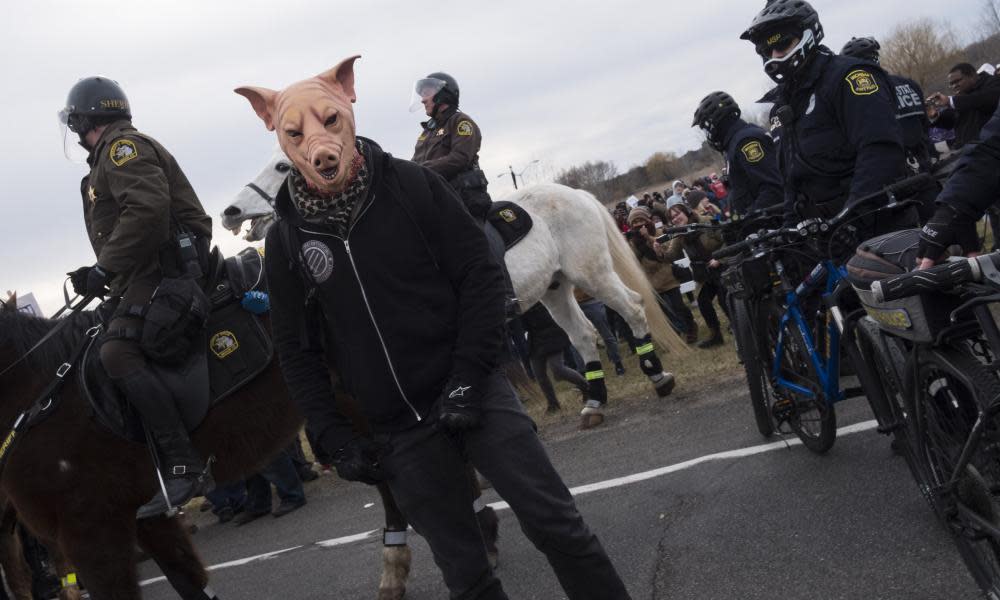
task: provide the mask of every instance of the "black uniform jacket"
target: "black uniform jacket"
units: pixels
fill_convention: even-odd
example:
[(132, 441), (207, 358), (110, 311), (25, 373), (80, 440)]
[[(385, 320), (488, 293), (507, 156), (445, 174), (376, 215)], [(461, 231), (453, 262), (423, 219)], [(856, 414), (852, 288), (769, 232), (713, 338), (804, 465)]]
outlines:
[(963, 222), (973, 222), (982, 217), (988, 207), (1000, 199), (1000, 106), (981, 131), (979, 141), (967, 145), (963, 150), (954, 170), (937, 200), (937, 204), (951, 206)]
[(478, 155), (482, 141), (482, 135), (478, 126), (470, 117), (454, 108), (449, 108), (435, 118), (422, 123), (422, 129), (416, 144), (412, 160), (434, 171), (450, 182), (463, 173), (479, 168)]
[(345, 239), (320, 226), (303, 221), (292, 206), (288, 186), (283, 186), (276, 199), (276, 214), (290, 226), (292, 251), (301, 254), (317, 287), (318, 305), (327, 333), (326, 350), (307, 339), (317, 326), (306, 307), (307, 287), (295, 256), (288, 256), (282, 243), (281, 222), (270, 229), (266, 241), (266, 272), (270, 286), (273, 335), (289, 392), (303, 411), (323, 447), (334, 452), (352, 437), (350, 422), (335, 409), (327, 356), (332, 360), (347, 391), (357, 399), (374, 432), (406, 429), (427, 418), (451, 374), (473, 387), (496, 367), (503, 340), (504, 289), (499, 265), (491, 258), (485, 236), (445, 181), (428, 169), (386, 154), (373, 142), (361, 139), (372, 148), (372, 186), (356, 211)]
[(785, 223), (793, 223), (804, 218), (831, 216), (853, 200), (875, 192), (906, 175), (906, 168), (893, 88), (886, 75), (880, 68), (866, 61), (834, 55), (822, 45), (798, 79), (781, 87), (779, 108), (775, 111), (781, 122), (781, 167), (785, 182)]
[(782, 179), (778, 164), (777, 150), (770, 136), (759, 126), (749, 124), (741, 119), (735, 119), (721, 135), (724, 144), (730, 182), (729, 202), (731, 209), (741, 215), (783, 202)]
[(923, 91), (915, 81), (898, 75), (889, 75), (890, 80), (894, 88), (897, 112), (897, 119), (900, 125), (902, 139), (907, 158), (916, 160), (923, 171), (929, 167), (929, 160), (931, 149), (928, 132), (930, 126), (930, 122), (927, 116)]
[(100, 266), (116, 275), (112, 283), (112, 294), (119, 294), (136, 279), (156, 280), (160, 278), (159, 250), (176, 232), (175, 224), (179, 223), (208, 242), (211, 237), (211, 219), (205, 212), (189, 181), (172, 155), (155, 140), (138, 132), (128, 120), (121, 120), (108, 125), (88, 157), (91, 172), (80, 182), (85, 222), (89, 238)]

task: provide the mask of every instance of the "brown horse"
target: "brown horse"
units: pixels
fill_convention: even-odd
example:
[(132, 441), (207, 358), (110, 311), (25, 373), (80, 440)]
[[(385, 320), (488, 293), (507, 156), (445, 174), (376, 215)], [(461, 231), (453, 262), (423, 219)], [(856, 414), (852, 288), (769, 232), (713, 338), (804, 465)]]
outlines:
[[(213, 600), (205, 592), (208, 576), (184, 528), (177, 519), (159, 518), (135, 520), (135, 512), (157, 490), (151, 458), (145, 447), (116, 436), (90, 418), (89, 409), (74, 380), (66, 382), (64, 403), (48, 418), (19, 436), (0, 473), (0, 487), (23, 523), (65, 559), (67, 572), (72, 564), (94, 599), (139, 599), (134, 548), (137, 544), (157, 562), (167, 579), (184, 600)], [(236, 481), (256, 471), (290, 442), (301, 426), (301, 415), (289, 399), (276, 360), (249, 384), (211, 409), (192, 437), (200, 453), (217, 457), (213, 473), (219, 482)], [(30, 406), (95, 318), (90, 313), (77, 313), (67, 327), (6, 374), (0, 375), (0, 426), (13, 423), (17, 415)], [(0, 371), (15, 362), (57, 323), (18, 313), (13, 294), (6, 302), (0, 301)], [(403, 596), (412, 558), (407, 545), (387, 545), (383, 548), (383, 567), (377, 600), (400, 600)], [(406, 531), (407, 523), (386, 484), (377, 485), (385, 511), (387, 531)], [(498, 520), (492, 508), (478, 512), (485, 541), (495, 564)], [(357, 405), (348, 395), (340, 394), (338, 408), (351, 417), (360, 432), (368, 429)], [(477, 498), (482, 494), (470, 468), (470, 482)]]

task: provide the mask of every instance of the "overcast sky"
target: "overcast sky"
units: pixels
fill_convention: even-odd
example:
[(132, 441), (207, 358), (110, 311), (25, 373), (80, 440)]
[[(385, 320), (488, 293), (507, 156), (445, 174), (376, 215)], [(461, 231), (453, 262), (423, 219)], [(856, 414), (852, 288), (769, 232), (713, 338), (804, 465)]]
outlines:
[[(355, 52), (363, 56), (356, 64), (358, 130), (398, 157), (410, 158), (422, 115), (407, 112), (413, 81), (431, 71), (446, 70), (461, 83), (463, 109), (476, 120), (485, 135), (480, 159), (495, 198), (512, 190), (509, 176), (501, 178), (510, 164), (531, 183), (585, 160), (610, 160), (623, 172), (659, 150), (681, 152), (697, 147), (701, 137), (689, 126), (694, 106), (708, 92), (724, 88), (746, 107), (770, 87), (750, 44), (737, 38), (764, 2), (757, 0), (618, 0), (611, 2), (533, 0), (405, 2), (170, 0), (4, 1), (0, 3), (0, 72), (5, 82), (0, 93), (2, 198), (0, 288), (34, 292), (48, 315), (60, 306), (63, 273), (95, 261), (83, 226), (79, 182), (87, 167), (64, 160), (56, 117), (70, 87), (81, 77), (100, 74), (117, 80), (129, 96), (137, 128), (161, 141), (177, 158), (213, 218), (261, 168), (275, 142), (244, 99), (231, 91), (241, 84), (279, 88), (322, 71)], [(980, 0), (909, 0), (904, 16), (901, 3), (887, 0), (814, 0), (831, 47), (838, 49), (853, 35), (884, 36), (902, 18), (937, 17), (945, 10), (959, 36), (972, 31)], [(215, 241), (231, 254), (246, 244), (216, 225)]]

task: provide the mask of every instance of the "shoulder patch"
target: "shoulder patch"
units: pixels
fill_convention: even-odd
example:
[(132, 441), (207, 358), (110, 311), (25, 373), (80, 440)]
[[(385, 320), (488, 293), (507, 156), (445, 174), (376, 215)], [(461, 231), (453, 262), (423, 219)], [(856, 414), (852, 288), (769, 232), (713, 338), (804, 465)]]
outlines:
[(865, 69), (856, 69), (848, 74), (845, 79), (848, 83), (853, 94), (859, 96), (870, 95), (879, 91), (879, 87), (873, 75)]
[(750, 163), (756, 163), (764, 159), (765, 153), (760, 141), (756, 140), (752, 140), (743, 145), (740, 149), (746, 159)]
[(138, 156), (137, 147), (133, 141), (126, 139), (119, 139), (113, 143), (110, 149), (109, 154), (111, 161), (117, 166), (121, 166)]
[(464, 120), (458, 123), (457, 130), (458, 135), (463, 136), (472, 136), (474, 130), (473, 126), (471, 122), (467, 120)]

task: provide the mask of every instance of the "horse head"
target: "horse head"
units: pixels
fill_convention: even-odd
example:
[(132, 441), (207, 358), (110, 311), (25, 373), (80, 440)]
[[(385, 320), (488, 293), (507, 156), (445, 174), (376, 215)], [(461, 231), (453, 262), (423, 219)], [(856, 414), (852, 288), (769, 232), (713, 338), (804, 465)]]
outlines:
[(291, 163), (280, 147), (276, 147), (268, 163), (260, 173), (238, 193), (230, 205), (226, 207), (222, 213), (222, 225), (236, 235), (240, 232), (245, 221), (250, 221), (250, 228), (244, 237), (247, 241), (256, 241), (264, 239), (268, 230), (274, 221), (274, 200), (291, 167)]
[(343, 191), (350, 181), (353, 164), (357, 154), (355, 144), (355, 123), (352, 105), (356, 100), (353, 65), (358, 55), (345, 59), (331, 69), (317, 76), (295, 83), (280, 91), (257, 87), (240, 87), (234, 91), (247, 98), (269, 131), (277, 131), (279, 146), (306, 180), (319, 194), (330, 194)]

